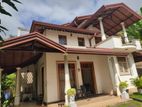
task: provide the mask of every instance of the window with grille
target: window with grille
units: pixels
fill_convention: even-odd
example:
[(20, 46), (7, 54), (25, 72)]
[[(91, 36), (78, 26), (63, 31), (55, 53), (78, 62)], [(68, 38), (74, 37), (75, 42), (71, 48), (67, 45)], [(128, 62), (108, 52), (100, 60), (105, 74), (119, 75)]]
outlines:
[(63, 35), (59, 35), (58, 37), (59, 39), (59, 43), (63, 45), (67, 45), (67, 37)]
[(117, 57), (118, 63), (119, 65), (120, 75), (126, 75), (130, 74), (130, 71), (127, 57)]
[(78, 45), (81, 46), (85, 46), (85, 42), (84, 38), (78, 38)]

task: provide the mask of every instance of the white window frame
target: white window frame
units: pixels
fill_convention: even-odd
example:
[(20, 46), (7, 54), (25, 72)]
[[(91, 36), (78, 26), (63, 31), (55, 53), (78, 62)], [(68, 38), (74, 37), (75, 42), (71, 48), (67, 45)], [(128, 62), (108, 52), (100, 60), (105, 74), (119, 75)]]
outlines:
[[(127, 61), (129, 61), (127, 57), (117, 57), (117, 59), (119, 67), (119, 72), (121, 76), (124, 75), (130, 75), (131, 73), (130, 74), (130, 69), (129, 62)], [(120, 61), (119, 58), (126, 58), (124, 59), (122, 60), (124, 61)]]
[[(58, 35), (59, 43), (59, 44), (63, 45), (67, 45), (67, 36), (63, 35)], [(64, 38), (66, 40), (64, 41), (59, 39)]]

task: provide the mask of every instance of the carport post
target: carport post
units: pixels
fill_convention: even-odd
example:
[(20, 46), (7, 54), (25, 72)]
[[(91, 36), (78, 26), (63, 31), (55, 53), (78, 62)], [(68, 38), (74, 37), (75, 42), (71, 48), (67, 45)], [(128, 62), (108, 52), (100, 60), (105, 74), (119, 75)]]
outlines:
[(65, 105), (68, 106), (69, 104), (67, 92), (69, 88), (70, 89), (71, 88), (70, 79), (69, 68), (68, 64), (67, 53), (65, 53), (64, 56), (64, 62), (65, 76)]
[(126, 30), (124, 22), (121, 23), (121, 24), (123, 31), (124, 35), (124, 39), (125, 43), (129, 43), (129, 42)]
[(2, 73), (3, 69), (1, 67), (0, 69), (0, 107), (2, 107), (1, 100), (1, 85)]
[(102, 41), (106, 40), (106, 37), (103, 24), (103, 17), (99, 17), (98, 19), (100, 24), (101, 33), (101, 37)]
[(14, 105), (17, 106), (20, 104), (20, 69), (22, 68), (18, 67), (15, 69), (17, 69), (16, 76), (16, 90), (14, 102)]

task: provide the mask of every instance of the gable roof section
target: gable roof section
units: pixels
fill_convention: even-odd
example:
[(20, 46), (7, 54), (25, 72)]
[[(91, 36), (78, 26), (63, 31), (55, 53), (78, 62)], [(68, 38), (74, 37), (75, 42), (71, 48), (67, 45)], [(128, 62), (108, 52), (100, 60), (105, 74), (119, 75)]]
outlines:
[(92, 15), (85, 15), (83, 16), (79, 16), (74, 19), (68, 26), (76, 27), (80, 24), (85, 20), (89, 19)]
[[(56, 51), (61, 52), (65, 52), (66, 50), (66, 48), (64, 46), (60, 45), (57, 43), (50, 40), (41, 34), (36, 32), (32, 33), (31, 33), (27, 35), (17, 37), (7, 40), (3, 42), (2, 43), (2, 47), (1, 45), (0, 50), (17, 50), (30, 51), (34, 51), (34, 49), (40, 48), (44, 49), (40, 51), (48, 51), (48, 49), (53, 49), (54, 51), (52, 52)], [(32, 46), (31, 47), (31, 48), (28, 47)], [(37, 46), (34, 46), (35, 45)]]
[(23, 67), (34, 63), (41, 57), (43, 52), (53, 52), (64, 53), (66, 50), (66, 48), (62, 46), (57, 43), (50, 40), (44, 36), (36, 32), (26, 35), (13, 38), (12, 38), (1, 43), (2, 45), (0, 47), (0, 67), (4, 68), (6, 72), (13, 72), (15, 71), (15, 67)]
[(100, 29), (98, 18), (100, 17), (104, 17), (103, 18), (104, 29), (106, 34), (111, 36), (112, 35), (113, 35), (122, 30), (121, 25), (120, 25), (123, 21), (125, 24), (126, 28), (131, 25), (140, 20), (141, 18), (142, 20), (142, 17), (135, 12), (127, 6), (126, 5), (122, 3), (117, 3), (119, 4), (105, 5), (103, 6), (95, 13), (81, 26), (81, 28), (85, 28), (89, 26), (91, 24), (92, 24), (99, 29)]
[(30, 32), (37, 32), (44, 33), (42, 32), (46, 29), (52, 29), (61, 31), (65, 31), (69, 32), (78, 33), (92, 35), (94, 35), (94, 33), (99, 33), (97, 32), (96, 32), (89, 30), (76, 28), (67, 26), (53, 24), (45, 23), (46, 22), (33, 21)]

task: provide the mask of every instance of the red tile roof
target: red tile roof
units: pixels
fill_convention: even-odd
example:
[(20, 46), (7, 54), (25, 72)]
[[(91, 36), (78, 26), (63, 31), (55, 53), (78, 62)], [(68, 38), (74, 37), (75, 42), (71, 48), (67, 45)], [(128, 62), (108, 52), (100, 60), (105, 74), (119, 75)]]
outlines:
[(121, 23), (124, 22), (126, 27), (127, 27), (142, 19), (142, 16), (139, 15), (127, 6), (126, 5), (122, 3), (118, 3), (118, 4), (105, 5), (103, 6), (88, 19), (88, 20), (80, 27), (85, 29), (87, 27), (91, 24), (92, 24), (99, 29), (100, 29), (98, 18), (100, 17), (104, 17), (103, 18), (104, 29), (106, 34), (111, 36), (112, 35), (113, 35), (122, 30)]
[(100, 33), (98, 32), (97, 32), (90, 30), (76, 28), (67, 26), (53, 24), (45, 23), (46, 22), (33, 21), (30, 32), (40, 32), (42, 29), (42, 31), (46, 29), (52, 29), (57, 30), (70, 32), (77, 33), (86, 34), (90, 35), (94, 35), (96, 33)]

